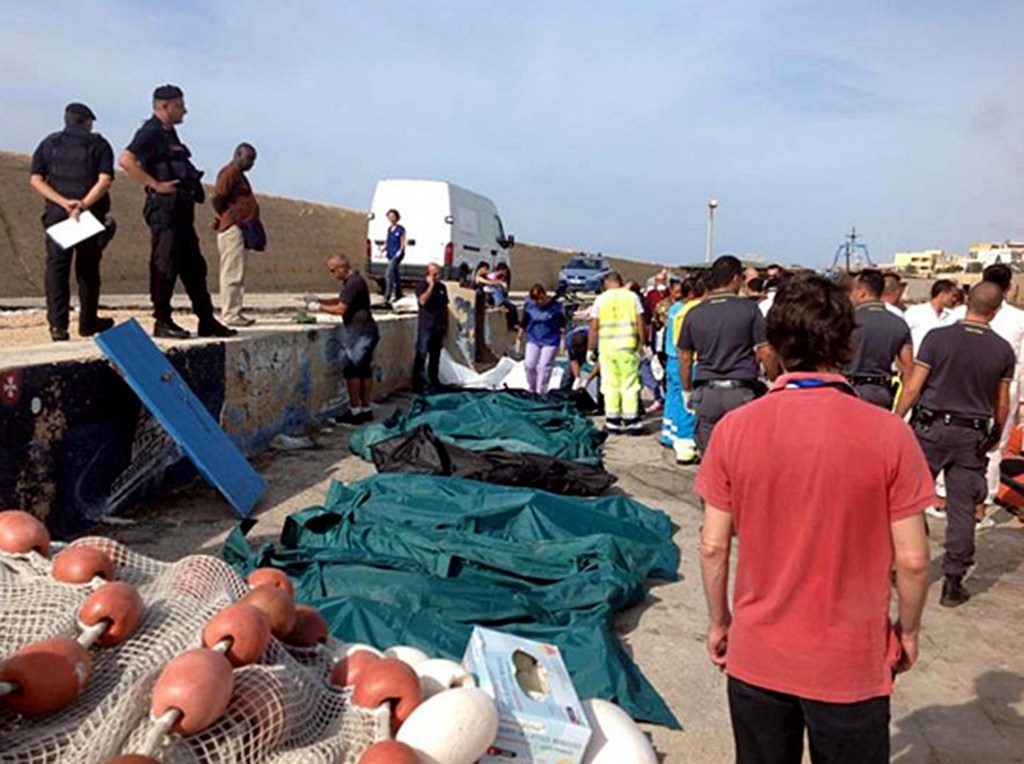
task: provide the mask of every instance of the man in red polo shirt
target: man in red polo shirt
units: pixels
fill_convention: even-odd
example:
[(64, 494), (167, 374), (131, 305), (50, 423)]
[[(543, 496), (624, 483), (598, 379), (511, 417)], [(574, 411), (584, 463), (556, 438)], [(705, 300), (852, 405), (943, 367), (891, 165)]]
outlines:
[[(928, 586), (929, 552), (922, 512), (934, 502), (934, 488), (927, 462), (909, 427), (894, 415), (859, 399), (839, 372), (851, 359), (855, 320), (852, 305), (841, 289), (819, 276), (795, 278), (781, 286), (768, 320), (767, 337), (785, 371), (768, 395), (728, 414), (716, 427), (697, 478), (696, 491), (706, 502), (700, 558), (710, 618), (708, 649), (712, 662), (727, 672), (729, 700), (738, 762), (800, 764), (806, 728), (813, 762), (871, 764), (889, 761), (889, 699), (895, 674), (910, 668), (917, 658), (920, 621)], [(732, 613), (728, 601), (730, 546), (734, 532), (739, 544)], [(891, 572), (895, 566), (899, 618), (890, 622)], [(850, 444), (856, 444), (856, 459), (851, 458)]]

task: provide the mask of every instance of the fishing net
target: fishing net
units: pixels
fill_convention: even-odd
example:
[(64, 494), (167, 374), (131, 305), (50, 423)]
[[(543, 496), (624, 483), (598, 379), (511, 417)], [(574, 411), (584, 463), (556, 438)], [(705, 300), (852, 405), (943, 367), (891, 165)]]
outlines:
[[(201, 646), (202, 628), (216, 612), (245, 594), (249, 587), (227, 564), (210, 556), (190, 556), (174, 563), (164, 563), (137, 554), (106, 538), (85, 538), (71, 545), (90, 545), (106, 553), (117, 566), (117, 580), (135, 585), (147, 608), (133, 637), (115, 647), (92, 647), (93, 674), (83, 693), (66, 709), (48, 716), (31, 719), (0, 710), (0, 761), (4, 764), (76, 764), (99, 763), (117, 754), (140, 752), (156, 723), (150, 712), (150, 693), (164, 665), (184, 651)], [(356, 762), (369, 744), (388, 737), (389, 719), (387, 709), (363, 709), (352, 705), (350, 691), (330, 687), (325, 681), (342, 646), (336, 640), (315, 648), (294, 648), (274, 639), (259, 663), (235, 669), (233, 695), (227, 711), (214, 725), (191, 737), (168, 735), (157, 756), (168, 764), (206, 764), (216, 762), (299, 764)], [(0, 555), (0, 660), (26, 645), (57, 635), (78, 636), (77, 610), (96, 586), (63, 584), (50, 577), (51, 562), (35, 553), (24, 555)]]

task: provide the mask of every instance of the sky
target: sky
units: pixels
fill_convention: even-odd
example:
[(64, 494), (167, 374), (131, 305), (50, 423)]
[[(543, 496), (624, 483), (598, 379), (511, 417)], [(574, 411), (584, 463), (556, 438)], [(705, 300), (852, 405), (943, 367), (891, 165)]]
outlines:
[(242, 139), (257, 145), (260, 159), (250, 178), (257, 191), (365, 209), (379, 177), (447, 179), (494, 199), (508, 230), (521, 240), (675, 264), (703, 260), (708, 198), (717, 198), (715, 253), (758, 254), (768, 260), (827, 267), (849, 227), (856, 225), (876, 262), (890, 262), (893, 251), (937, 247), (962, 254), (972, 242), (1024, 238), (1024, 58), (1019, 51), (1024, 5), (1020, 0), (860, 0), (581, 1), (577, 0), (309, 2), (282, 0), (94, 0), (82, 2), (0, 0), (0, 148), (26, 153), (61, 124), (62, 108), (72, 99), (88, 103), (99, 117), (96, 127), (119, 151), (148, 114), (153, 87), (170, 81), (184, 88), (189, 115), (179, 131), (198, 164), (212, 176)]

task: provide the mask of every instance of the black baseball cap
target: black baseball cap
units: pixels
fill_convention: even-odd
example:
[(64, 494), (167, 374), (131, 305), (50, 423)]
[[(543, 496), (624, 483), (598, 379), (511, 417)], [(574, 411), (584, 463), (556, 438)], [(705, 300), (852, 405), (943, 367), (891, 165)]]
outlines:
[(71, 102), (65, 108), (65, 115), (74, 115), (84, 119), (92, 120), (96, 120), (97, 118), (93, 111), (85, 104), (77, 102)]
[(153, 91), (153, 100), (171, 100), (184, 97), (184, 93), (180, 87), (171, 84), (167, 84), (158, 87)]

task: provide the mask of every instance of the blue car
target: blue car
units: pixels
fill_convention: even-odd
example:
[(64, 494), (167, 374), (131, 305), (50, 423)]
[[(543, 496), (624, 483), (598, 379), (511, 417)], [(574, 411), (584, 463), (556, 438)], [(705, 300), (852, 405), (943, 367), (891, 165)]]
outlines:
[(558, 276), (558, 288), (562, 291), (567, 289), (579, 292), (600, 292), (603, 288), (604, 279), (612, 270), (607, 261), (600, 257), (591, 257), (583, 255), (577, 255), (564, 265)]

